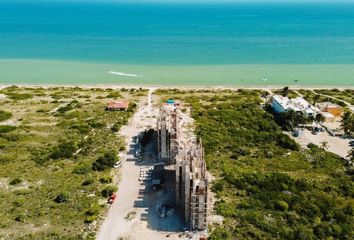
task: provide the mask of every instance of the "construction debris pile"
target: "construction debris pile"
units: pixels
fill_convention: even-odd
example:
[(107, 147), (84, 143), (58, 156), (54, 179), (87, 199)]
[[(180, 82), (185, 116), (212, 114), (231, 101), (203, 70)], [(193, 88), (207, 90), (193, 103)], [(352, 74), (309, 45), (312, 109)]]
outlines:
[(204, 155), (204, 150), (201, 141), (198, 142), (194, 132), (194, 121), (189, 115), (182, 112), (180, 108), (180, 104), (169, 99), (160, 109), (157, 121), (158, 141), (158, 151), (159, 157), (165, 164), (174, 166), (176, 181), (176, 204), (183, 212), (186, 224), (189, 224), (191, 230), (203, 230), (207, 228), (208, 182), (206, 175), (206, 167)]

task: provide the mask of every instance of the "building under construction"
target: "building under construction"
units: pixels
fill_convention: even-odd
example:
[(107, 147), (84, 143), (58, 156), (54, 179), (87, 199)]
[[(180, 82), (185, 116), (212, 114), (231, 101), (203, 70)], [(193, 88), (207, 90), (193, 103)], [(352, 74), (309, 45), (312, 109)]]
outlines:
[(157, 122), (158, 140), (158, 152), (160, 160), (164, 161), (166, 165), (173, 166), (175, 171), (176, 195), (176, 204), (183, 213), (186, 222), (190, 227), (191, 230), (205, 230), (207, 226), (208, 196), (208, 182), (206, 174), (206, 167), (203, 147), (201, 141), (198, 142), (194, 132), (194, 128), (193, 119), (181, 111), (180, 104), (170, 100), (160, 108)]

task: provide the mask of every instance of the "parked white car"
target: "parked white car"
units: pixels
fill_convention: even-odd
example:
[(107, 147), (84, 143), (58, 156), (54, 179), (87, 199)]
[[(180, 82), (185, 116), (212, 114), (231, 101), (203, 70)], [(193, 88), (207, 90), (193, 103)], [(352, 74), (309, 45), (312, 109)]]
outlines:
[(122, 166), (122, 163), (123, 162), (119, 161), (114, 164), (114, 168), (118, 168)]

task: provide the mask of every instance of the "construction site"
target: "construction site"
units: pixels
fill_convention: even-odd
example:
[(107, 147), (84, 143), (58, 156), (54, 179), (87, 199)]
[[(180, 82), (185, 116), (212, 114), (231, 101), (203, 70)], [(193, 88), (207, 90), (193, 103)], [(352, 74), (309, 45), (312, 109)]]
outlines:
[(194, 133), (194, 120), (190, 117), (189, 108), (173, 100), (165, 101), (161, 106), (161, 99), (153, 99), (152, 89), (146, 101), (139, 104), (138, 109), (128, 124), (121, 129), (119, 135), (125, 137), (127, 144), (126, 152), (120, 156), (123, 163), (121, 167), (117, 169), (117, 175), (120, 175), (118, 191), (116, 194), (117, 198), (111, 206), (97, 236), (97, 240), (136, 239), (193, 239), (198, 240), (207, 238), (207, 218), (211, 208), (212, 194), (210, 193), (208, 199), (208, 181), (202, 143)]
[(190, 230), (205, 230), (207, 226), (208, 196), (208, 182), (206, 174), (206, 167), (203, 147), (201, 141), (197, 141), (194, 131), (193, 119), (186, 114), (182, 112), (180, 108), (181, 104), (172, 100), (168, 100), (160, 109), (157, 121), (158, 147), (158, 157), (165, 165), (168, 170), (169, 167), (174, 170), (175, 180), (175, 204), (182, 213), (185, 222), (188, 226)]

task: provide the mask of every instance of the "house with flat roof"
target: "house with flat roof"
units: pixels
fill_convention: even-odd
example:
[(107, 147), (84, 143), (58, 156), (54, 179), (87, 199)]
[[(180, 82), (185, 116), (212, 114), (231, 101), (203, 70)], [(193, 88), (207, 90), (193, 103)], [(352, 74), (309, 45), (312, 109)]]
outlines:
[(292, 110), (296, 112), (302, 112), (304, 113), (306, 117), (315, 116), (319, 111), (319, 109), (310, 104), (310, 103), (303, 98), (302, 97), (298, 97), (293, 99), (289, 99), (288, 97), (284, 97), (279, 95), (274, 95), (272, 98), (272, 106), (273, 110), (277, 113), (288, 112), (286, 111)]

